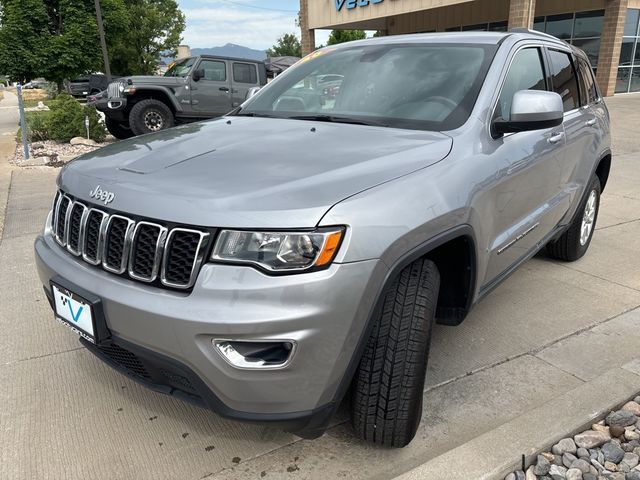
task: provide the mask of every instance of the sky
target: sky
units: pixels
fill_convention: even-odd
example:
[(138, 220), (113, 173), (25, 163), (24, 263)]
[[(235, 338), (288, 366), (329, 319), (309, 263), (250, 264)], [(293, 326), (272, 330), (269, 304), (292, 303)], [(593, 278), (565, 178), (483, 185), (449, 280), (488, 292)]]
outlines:
[[(256, 49), (264, 50), (272, 46), (283, 33), (295, 33), (299, 38), (300, 30), (295, 23), (299, 9), (299, 0), (178, 0), (179, 5), (186, 17), (186, 28), (183, 34), (183, 43), (193, 47), (212, 47), (232, 43)], [(330, 31), (316, 31), (316, 45), (325, 44)]]

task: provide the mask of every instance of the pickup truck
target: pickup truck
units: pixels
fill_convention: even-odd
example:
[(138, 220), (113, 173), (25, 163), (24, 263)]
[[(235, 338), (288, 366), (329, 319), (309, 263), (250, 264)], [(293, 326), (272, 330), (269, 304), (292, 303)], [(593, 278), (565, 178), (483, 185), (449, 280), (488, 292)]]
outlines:
[(124, 77), (112, 82), (96, 102), (96, 108), (105, 114), (106, 127), (112, 135), (119, 139), (129, 138), (134, 136), (163, 130), (179, 124), (221, 116), (229, 112), (243, 103), (251, 89), (263, 86), (267, 83), (266, 68), (262, 61), (203, 55), (178, 60), (171, 64), (164, 76), (136, 76)]

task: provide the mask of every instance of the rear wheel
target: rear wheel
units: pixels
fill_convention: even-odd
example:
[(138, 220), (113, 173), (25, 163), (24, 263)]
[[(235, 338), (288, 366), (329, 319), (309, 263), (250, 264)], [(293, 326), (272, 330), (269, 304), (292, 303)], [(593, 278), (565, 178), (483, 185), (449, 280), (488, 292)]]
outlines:
[(135, 135), (129, 126), (126, 124), (105, 116), (105, 124), (107, 129), (115, 138), (120, 139), (125, 139), (133, 137)]
[(434, 263), (428, 260), (418, 260), (405, 268), (389, 287), (385, 295), (383, 307), (375, 323), (352, 385), (352, 419), (355, 432), (366, 441), (389, 447), (404, 447), (414, 438), (421, 418), (424, 382), (440, 281), (439, 273)]
[(591, 180), (587, 190), (587, 195), (582, 201), (577, 213), (567, 231), (556, 241), (548, 244), (546, 248), (549, 255), (553, 258), (565, 261), (575, 261), (582, 257), (586, 252), (589, 247), (595, 228), (599, 209), (601, 189), (600, 181), (598, 177), (594, 175)]
[(129, 115), (129, 123), (135, 135), (139, 135), (156, 132), (173, 127), (175, 123), (172, 111), (162, 101), (151, 99), (138, 101), (132, 108)]

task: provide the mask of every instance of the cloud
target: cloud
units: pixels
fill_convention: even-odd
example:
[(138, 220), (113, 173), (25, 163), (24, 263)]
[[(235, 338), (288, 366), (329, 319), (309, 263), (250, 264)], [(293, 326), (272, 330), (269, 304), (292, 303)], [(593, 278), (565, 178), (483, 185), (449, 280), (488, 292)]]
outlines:
[(299, 28), (295, 25), (296, 14), (292, 13), (269, 11), (209, 6), (191, 8), (181, 8), (186, 17), (186, 26), (183, 43), (187, 44), (193, 47), (210, 47), (233, 43), (256, 49), (266, 49), (272, 46), (280, 36), (286, 33), (294, 33), (299, 37)]

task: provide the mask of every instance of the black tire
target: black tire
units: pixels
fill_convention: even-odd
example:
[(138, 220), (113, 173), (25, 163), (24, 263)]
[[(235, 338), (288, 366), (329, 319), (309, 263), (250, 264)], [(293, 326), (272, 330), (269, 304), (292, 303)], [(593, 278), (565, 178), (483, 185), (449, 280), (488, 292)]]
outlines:
[(135, 135), (141, 135), (160, 131), (174, 126), (175, 120), (172, 112), (168, 106), (159, 100), (149, 99), (138, 101), (132, 108), (129, 115), (129, 124)]
[[(547, 244), (546, 249), (549, 256), (555, 259), (571, 262), (579, 259), (585, 254), (588, 249), (594, 233), (596, 225), (600, 203), (601, 187), (600, 182), (598, 177), (594, 175), (590, 182), (585, 195), (568, 230), (556, 241)], [(583, 223), (587, 217), (588, 212), (587, 209), (593, 195), (595, 202), (591, 226), (588, 235), (582, 237)]]
[(135, 135), (129, 126), (106, 116), (105, 115), (105, 125), (107, 129), (111, 135), (118, 139), (127, 139), (132, 137)]
[(405, 268), (389, 287), (385, 295), (383, 307), (378, 317), (353, 380), (351, 405), (353, 426), (356, 434), (366, 441), (389, 447), (404, 447), (413, 439), (421, 419), (424, 384), (433, 323), (438, 296), (440, 279), (439, 273), (434, 263), (428, 260), (418, 260)]

